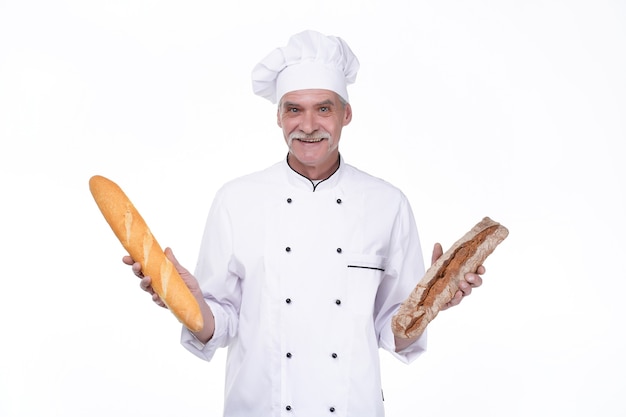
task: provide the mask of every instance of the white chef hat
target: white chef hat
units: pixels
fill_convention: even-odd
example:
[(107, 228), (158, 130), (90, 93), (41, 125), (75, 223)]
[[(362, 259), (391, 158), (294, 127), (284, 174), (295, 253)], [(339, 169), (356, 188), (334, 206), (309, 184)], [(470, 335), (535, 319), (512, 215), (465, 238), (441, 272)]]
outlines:
[(293, 91), (305, 89), (324, 89), (333, 91), (340, 95), (344, 100), (348, 101), (347, 85), (354, 82), (359, 68), (359, 62), (345, 41), (337, 37), (324, 35), (318, 32), (309, 30), (293, 35), (289, 40), (287, 46), (276, 49), (255, 66), (252, 72), (252, 84), (254, 93), (275, 103), (286, 93)]

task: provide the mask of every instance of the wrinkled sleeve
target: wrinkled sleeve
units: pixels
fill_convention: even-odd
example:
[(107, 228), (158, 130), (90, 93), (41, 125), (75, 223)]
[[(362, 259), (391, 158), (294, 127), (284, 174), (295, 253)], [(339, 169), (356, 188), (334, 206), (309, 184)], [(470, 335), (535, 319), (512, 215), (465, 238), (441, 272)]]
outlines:
[(233, 254), (232, 222), (227, 207), (227, 199), (226, 192), (222, 189), (217, 194), (209, 212), (201, 243), (195, 274), (203, 293), (205, 301), (209, 306), (215, 319), (215, 331), (213, 337), (205, 344), (201, 344), (189, 330), (183, 327), (181, 335), (181, 342), (183, 346), (195, 355), (210, 362), (218, 348), (227, 346), (236, 334), (238, 326), (238, 316), (240, 308), (241, 298), (240, 268)]
[(410, 363), (426, 350), (427, 335), (425, 331), (415, 342), (405, 349), (399, 352), (395, 352), (395, 341), (391, 326), (392, 316), (396, 314), (401, 304), (408, 296), (423, 276), (425, 271), (423, 257), (417, 229), (412, 211), (409, 202), (403, 194), (400, 203), (393, 227), (391, 232), (388, 262), (385, 272), (385, 277), (378, 291), (375, 308), (375, 325), (379, 340), (379, 346), (389, 352), (404, 363)]

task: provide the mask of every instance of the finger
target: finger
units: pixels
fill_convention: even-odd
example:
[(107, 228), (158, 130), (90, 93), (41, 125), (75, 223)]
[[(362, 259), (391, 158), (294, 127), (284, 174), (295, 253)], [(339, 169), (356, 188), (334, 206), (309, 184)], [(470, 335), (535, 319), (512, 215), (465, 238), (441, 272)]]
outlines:
[(144, 276), (142, 272), (141, 264), (138, 262), (134, 262), (132, 265), (132, 270), (135, 275), (140, 278), (143, 278)]
[(131, 256), (127, 255), (125, 256), (123, 256), (122, 261), (127, 265), (133, 265), (135, 262)]
[(164, 308), (168, 308), (167, 307), (160, 297), (155, 293), (153, 293), (152, 298), (155, 303), (159, 306)]
[(431, 264), (433, 264), (443, 255), (443, 251), (442, 246), (440, 243), (435, 243), (432, 254), (431, 260)]
[(164, 250), (166, 257), (171, 261), (175, 268), (181, 275), (190, 273), (189, 272), (189, 271), (181, 265), (175, 256), (172, 249), (168, 247)]
[(172, 249), (170, 247), (166, 247), (164, 251), (164, 252), (166, 256), (170, 261), (176, 265), (177, 264), (178, 264), (177, 258), (175, 256)]
[(467, 283), (472, 287), (476, 288), (481, 286), (483, 282), (482, 278), (480, 275), (471, 273), (467, 273), (464, 278)]
[(459, 291), (456, 292), (454, 296), (446, 305), (446, 309), (457, 305), (462, 301), (463, 297), (463, 292), (459, 290)]
[(140, 282), (140, 288), (143, 290), (152, 294), (154, 294), (154, 291), (151, 285), (151, 279), (148, 275), (147, 277), (143, 277)]
[(460, 292), (461, 293), (461, 297), (464, 297), (470, 295), (472, 291), (472, 285), (469, 283), (465, 281), (461, 281), (458, 286), (458, 290), (455, 296)]
[(486, 273), (486, 268), (482, 265), (481, 265), (477, 268), (476, 273), (477, 274), (481, 275)]

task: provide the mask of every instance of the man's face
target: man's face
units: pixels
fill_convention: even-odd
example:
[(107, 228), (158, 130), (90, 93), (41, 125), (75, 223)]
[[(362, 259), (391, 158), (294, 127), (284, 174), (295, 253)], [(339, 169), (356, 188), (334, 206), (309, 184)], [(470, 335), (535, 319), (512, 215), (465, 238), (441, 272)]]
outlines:
[(339, 97), (335, 92), (327, 90), (298, 90), (284, 95), (279, 105), (277, 122), (282, 129), (285, 140), (289, 148), (290, 153), (296, 160), (290, 159), (293, 168), (314, 169), (319, 172), (324, 172), (337, 163), (338, 155), (338, 146), (341, 134), (342, 128), (350, 122), (352, 117), (350, 104), (342, 104)]

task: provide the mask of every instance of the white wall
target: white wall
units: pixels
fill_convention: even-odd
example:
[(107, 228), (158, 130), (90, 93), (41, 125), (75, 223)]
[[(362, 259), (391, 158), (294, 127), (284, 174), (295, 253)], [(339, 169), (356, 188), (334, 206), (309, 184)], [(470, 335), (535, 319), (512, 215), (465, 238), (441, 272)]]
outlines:
[(279, 1), (20, 1), (0, 0), (0, 252), (3, 265), (0, 310), (0, 416), (125, 416), (220, 415), (225, 352), (209, 364), (198, 360), (178, 345), (179, 327), (169, 312), (156, 308), (121, 261), (124, 252), (99, 213), (87, 188), (89, 176), (100, 173), (118, 182), (131, 197), (163, 245), (173, 247), (180, 260), (193, 269), (204, 220), (215, 190), (225, 181), (276, 162), (286, 154), (271, 104), (251, 94), (249, 75), (254, 64), (293, 33), (310, 28), (347, 39), (363, 67), (350, 93), (356, 118), (344, 132), (342, 150), (346, 161), (400, 186), (412, 201), (427, 260), (434, 241), (449, 246), (485, 215), (508, 226), (511, 235), (486, 262), (485, 284), (459, 307), (442, 314), (430, 325), (430, 352), (408, 367), (381, 353), (387, 412), (391, 416), (590, 416), (623, 416), (626, 408), (620, 395), (625, 371), (623, 325), (626, 176), (621, 145), (626, 137), (626, 5), (619, 1), (423, 1), (419, 0), (283, 2)]

